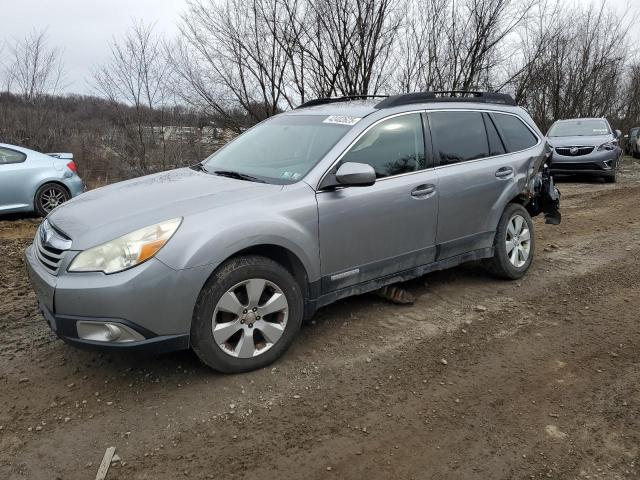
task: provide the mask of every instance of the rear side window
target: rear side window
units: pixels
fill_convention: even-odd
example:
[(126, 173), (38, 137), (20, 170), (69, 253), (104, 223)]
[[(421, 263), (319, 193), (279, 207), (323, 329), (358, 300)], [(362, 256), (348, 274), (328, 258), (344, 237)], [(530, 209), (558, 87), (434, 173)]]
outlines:
[(0, 165), (7, 164), (20, 163), (26, 161), (26, 156), (24, 153), (2, 147), (0, 147)]
[(531, 131), (517, 116), (494, 113), (491, 116), (495, 122), (501, 134), (506, 146), (508, 152), (515, 152), (527, 149), (537, 144), (538, 140), (536, 136)]
[(439, 154), (440, 165), (447, 165), (483, 158), (489, 156), (489, 149), (487, 133), (481, 112), (459, 111), (429, 112), (429, 122), (435, 150)]
[(364, 134), (342, 158), (341, 163), (352, 162), (369, 164), (374, 168), (377, 178), (381, 178), (426, 169), (422, 120), (420, 114), (407, 114), (394, 117), (381, 122), (373, 127)]

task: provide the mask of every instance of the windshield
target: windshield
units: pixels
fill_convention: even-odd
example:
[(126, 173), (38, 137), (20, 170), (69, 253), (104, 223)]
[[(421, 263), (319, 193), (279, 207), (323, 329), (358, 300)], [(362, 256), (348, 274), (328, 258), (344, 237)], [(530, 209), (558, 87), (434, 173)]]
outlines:
[(580, 136), (590, 136), (607, 135), (611, 133), (608, 125), (605, 120), (597, 119), (587, 119), (583, 120), (575, 120), (558, 122), (554, 124), (548, 132), (548, 136), (553, 137)]
[(335, 121), (335, 117), (312, 115), (284, 115), (274, 117), (263, 122), (244, 133), (202, 162), (206, 172), (214, 174), (217, 170), (221, 174), (232, 172), (270, 183), (283, 184), (293, 183), (304, 177), (311, 169), (346, 133), (353, 125), (353, 121), (345, 122)]

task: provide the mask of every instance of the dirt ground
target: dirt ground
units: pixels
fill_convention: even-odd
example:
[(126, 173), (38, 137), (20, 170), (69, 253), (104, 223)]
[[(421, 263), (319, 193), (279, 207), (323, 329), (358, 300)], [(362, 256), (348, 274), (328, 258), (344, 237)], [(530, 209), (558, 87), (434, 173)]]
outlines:
[(405, 285), (418, 299), (413, 306), (392, 305), (371, 294), (348, 299), (319, 311), (312, 325), (305, 327), (291, 350), (274, 367), (238, 376), (219, 375), (202, 366), (191, 352), (149, 358), (109, 355), (77, 350), (51, 337), (27, 283), (22, 257), (39, 220), (19, 217), (0, 221), (0, 479), (93, 479), (106, 448), (114, 445), (121, 460), (111, 466), (107, 479), (225, 478), (230, 479), (328, 479), (332, 478), (405, 479), (640, 479), (640, 274), (640, 165), (626, 158), (618, 184), (589, 180), (561, 181), (563, 223), (555, 228), (536, 218), (537, 255), (529, 274), (518, 283), (494, 280), (477, 264), (428, 275)]

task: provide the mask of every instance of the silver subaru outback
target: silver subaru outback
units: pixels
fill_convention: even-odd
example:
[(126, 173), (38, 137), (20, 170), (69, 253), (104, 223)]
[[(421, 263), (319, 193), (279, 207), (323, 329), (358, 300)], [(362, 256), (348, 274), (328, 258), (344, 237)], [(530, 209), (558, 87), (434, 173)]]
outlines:
[(146, 350), (158, 352), (192, 348), (204, 363), (221, 372), (240, 372), (262, 367), (279, 358), (292, 343), (303, 321), (310, 318), (318, 308), (342, 298), (474, 260), (483, 260), (494, 274), (511, 280), (523, 276), (532, 263), (535, 247), (533, 216), (543, 212), (549, 223), (559, 223), (559, 196), (545, 163), (551, 152), (531, 117), (508, 96), (494, 93), (424, 92), (377, 99), (358, 97), (315, 100), (258, 124), (197, 165), (131, 180), (91, 191), (53, 210), (39, 228), (26, 254), (29, 275), (45, 318), (59, 337), (73, 345), (116, 350)]

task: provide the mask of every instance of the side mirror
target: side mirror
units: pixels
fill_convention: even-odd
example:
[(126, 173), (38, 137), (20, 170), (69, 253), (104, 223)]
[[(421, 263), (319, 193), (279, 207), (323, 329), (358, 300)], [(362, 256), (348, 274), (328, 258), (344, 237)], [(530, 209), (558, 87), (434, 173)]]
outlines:
[(376, 176), (374, 168), (367, 164), (351, 162), (346, 162), (340, 166), (336, 172), (335, 177), (338, 184), (342, 186), (370, 186), (374, 184), (376, 180)]
[(622, 134), (623, 133), (619, 130), (615, 130), (615, 134), (616, 138), (620, 138)]

